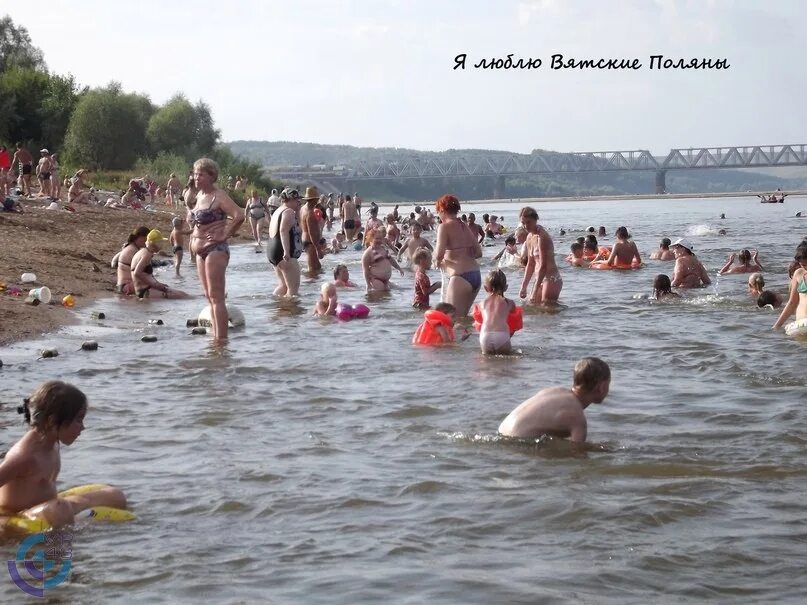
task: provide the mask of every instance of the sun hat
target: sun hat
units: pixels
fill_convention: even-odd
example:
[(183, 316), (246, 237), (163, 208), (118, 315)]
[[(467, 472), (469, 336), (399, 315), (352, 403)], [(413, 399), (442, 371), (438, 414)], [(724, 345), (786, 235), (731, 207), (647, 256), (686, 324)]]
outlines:
[(167, 238), (163, 238), (162, 232), (156, 229), (152, 229), (148, 234), (146, 238), (147, 244), (160, 242), (162, 241), (166, 241)]
[(302, 199), (307, 200), (305, 201), (312, 200), (319, 200), (319, 195), (318, 188), (315, 186), (308, 186), (306, 189), (305, 194)]
[(694, 250), (692, 243), (686, 238), (678, 238), (672, 245), (672, 247), (681, 246), (687, 249), (691, 252)]

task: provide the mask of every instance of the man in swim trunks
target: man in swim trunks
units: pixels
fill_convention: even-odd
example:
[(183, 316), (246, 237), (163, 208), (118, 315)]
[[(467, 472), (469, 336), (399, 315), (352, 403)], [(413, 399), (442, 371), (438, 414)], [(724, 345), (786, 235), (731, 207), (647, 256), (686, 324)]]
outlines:
[(525, 439), (533, 439), (546, 435), (570, 439), (575, 444), (585, 443), (587, 436), (587, 423), (584, 411), (591, 403), (601, 404), (609, 393), (611, 377), (610, 369), (607, 363), (597, 357), (586, 357), (577, 362), (574, 369), (573, 387), (569, 389), (562, 387), (552, 387), (544, 389), (515, 408), (499, 426), (498, 431), (503, 436)]
[(528, 234), (525, 244), (525, 253), (527, 257), (527, 263), (520, 293), (520, 298), (526, 298), (528, 287), (537, 266), (537, 276), (530, 300), (534, 304), (546, 304), (557, 303), (563, 284), (561, 276), (555, 261), (553, 242), (549, 234), (538, 222), (538, 214), (532, 207), (523, 207), (520, 213), (521, 222)]
[(671, 243), (671, 239), (664, 237), (660, 242), (658, 250), (655, 250), (651, 255), (651, 260), (659, 260), (664, 261), (675, 260), (675, 256), (674, 252), (670, 249)]
[(40, 193), (46, 197), (50, 197), (52, 193), (51, 180), (51, 174), (53, 171), (53, 163), (47, 148), (40, 150), (41, 157), (37, 166), (36, 171), (41, 186)]
[(16, 142), (16, 151), (12, 159), (12, 166), (16, 166), (19, 165), (22, 178), (22, 194), (25, 196), (31, 196), (31, 188), (30, 183), (32, 171), (33, 158), (29, 151), (25, 148), (21, 142)]
[(305, 203), (300, 210), (300, 220), (302, 231), (302, 244), (308, 263), (309, 272), (319, 272), (322, 267), (320, 260), (319, 251), (317, 245), (322, 236), (321, 226), (315, 212), (315, 207), (316, 203), (319, 199), (319, 194), (316, 186), (308, 186), (302, 199)]
[(342, 227), (348, 241), (353, 241), (357, 231), (360, 227), (360, 217), (356, 206), (349, 195), (347, 195), (342, 206)]

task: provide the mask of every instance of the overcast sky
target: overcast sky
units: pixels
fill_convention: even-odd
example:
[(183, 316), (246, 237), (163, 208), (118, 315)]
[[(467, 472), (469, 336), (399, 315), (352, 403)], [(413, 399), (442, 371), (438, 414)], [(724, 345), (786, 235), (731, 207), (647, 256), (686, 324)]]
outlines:
[[(27, 28), (53, 72), (73, 73), (82, 85), (101, 86), (114, 79), (160, 103), (178, 91), (209, 103), (224, 139), (282, 140), (437, 150), (472, 147), (528, 152), (535, 148), (569, 151), (648, 149), (662, 155), (672, 147), (807, 143), (807, 120), (804, 105), (807, 82), (801, 29), (807, 21), (807, 3), (798, 0), (754, 1), (732, 0), (416, 0), (152, 1), (66, 0), (23, 9), (24, 3), (0, 0), (0, 11)], [(639, 58), (645, 67), (637, 71), (551, 71), (547, 63), (554, 52), (577, 58)], [(727, 71), (648, 70), (650, 54), (672, 57), (726, 58), (732, 66)], [(540, 70), (474, 70), (471, 63), (486, 57), (505, 57), (508, 53), (545, 60)], [(468, 70), (453, 70), (455, 54), (468, 53)]]

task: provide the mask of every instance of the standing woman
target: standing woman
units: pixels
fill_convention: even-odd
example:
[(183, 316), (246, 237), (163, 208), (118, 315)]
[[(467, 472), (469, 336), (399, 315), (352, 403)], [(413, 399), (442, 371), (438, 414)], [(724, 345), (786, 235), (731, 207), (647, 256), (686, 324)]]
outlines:
[(245, 205), (244, 213), (248, 220), (254, 238), (256, 242), (256, 252), (261, 252), (261, 231), (265, 223), (265, 218), (267, 210), (265, 203), (260, 198), (256, 190), (252, 189), (250, 195)]
[(561, 276), (555, 261), (554, 245), (550, 235), (538, 222), (539, 218), (537, 213), (532, 207), (523, 207), (520, 213), (520, 220), (528, 234), (525, 243), (525, 253), (527, 257), (527, 263), (520, 293), (520, 298), (526, 298), (528, 287), (533, 275), (537, 271), (536, 281), (529, 300), (533, 304), (552, 304), (557, 303), (563, 284)]
[(436, 211), (442, 221), (437, 230), (437, 237), (434, 255), (435, 265), (448, 274), (448, 281), (442, 291), (442, 301), (451, 304), (456, 308), (456, 317), (463, 317), (467, 315), (481, 286), (481, 274), (478, 259), (482, 257), (482, 249), (473, 231), (456, 217), (461, 209), (458, 199), (452, 195), (445, 195), (436, 201)]
[(269, 236), (266, 248), (267, 257), (269, 262), (274, 268), (280, 284), (274, 291), (274, 295), (292, 297), (297, 295), (300, 283), (300, 268), (298, 259), (302, 253), (303, 248), (301, 236), (302, 232), (298, 222), (297, 214), (300, 210), (301, 200), (298, 191), (293, 189), (286, 189), (280, 193), (281, 208), (272, 215), (269, 228)]
[(193, 175), (196, 192), (194, 209), (190, 211), (191, 218), (195, 226), (193, 233), (192, 250), (196, 255), (197, 270), (204, 293), (210, 304), (211, 309), (214, 343), (219, 344), (226, 341), (228, 332), (228, 316), (225, 300), (225, 274), (230, 255), (228, 239), (234, 235), (244, 220), (243, 212), (226, 193), (215, 185), (219, 172), (218, 165), (211, 159), (203, 158), (196, 161), (193, 166)]

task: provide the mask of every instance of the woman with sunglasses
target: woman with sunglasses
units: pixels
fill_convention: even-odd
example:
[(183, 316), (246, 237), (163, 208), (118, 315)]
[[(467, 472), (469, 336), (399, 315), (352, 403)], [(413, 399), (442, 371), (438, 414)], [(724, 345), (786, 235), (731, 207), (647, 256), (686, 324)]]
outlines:
[(803, 240), (798, 246), (794, 257), (798, 265), (793, 273), (791, 280), (789, 298), (779, 317), (773, 326), (773, 329), (777, 329), (782, 326), (795, 310), (796, 316), (796, 323), (802, 322), (807, 330), (807, 240)]
[(301, 270), (297, 259), (301, 256), (303, 249), (301, 237), (302, 233), (298, 220), (298, 215), (301, 205), (301, 199), (298, 191), (294, 189), (287, 189), (282, 191), (280, 195), (281, 207), (271, 215), (269, 230), (269, 236), (266, 246), (266, 252), (269, 263), (273, 266), (279, 281), (279, 285), (274, 291), (274, 295), (289, 297), (297, 296), (300, 284)]

